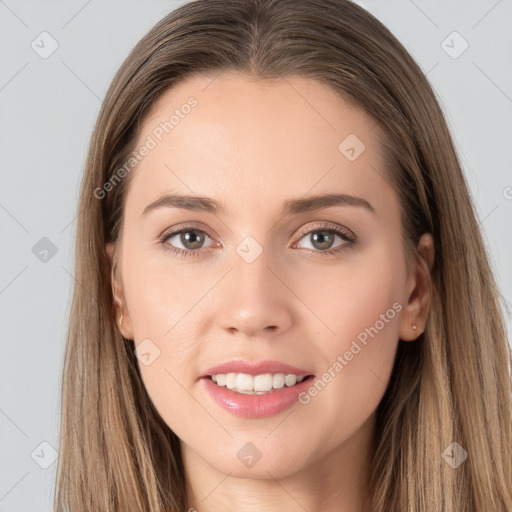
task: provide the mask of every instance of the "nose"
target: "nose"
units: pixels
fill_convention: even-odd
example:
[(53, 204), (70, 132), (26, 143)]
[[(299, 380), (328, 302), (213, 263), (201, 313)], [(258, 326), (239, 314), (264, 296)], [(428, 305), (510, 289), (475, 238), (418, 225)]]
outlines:
[(230, 334), (254, 338), (259, 337), (275, 336), (289, 329), (292, 324), (292, 303), (293, 293), (285, 286), (286, 279), (279, 267), (271, 262), (264, 251), (255, 261), (249, 264), (236, 254), (233, 260), (233, 268), (223, 283), (218, 298), (220, 305), (218, 312), (218, 321), (221, 327)]

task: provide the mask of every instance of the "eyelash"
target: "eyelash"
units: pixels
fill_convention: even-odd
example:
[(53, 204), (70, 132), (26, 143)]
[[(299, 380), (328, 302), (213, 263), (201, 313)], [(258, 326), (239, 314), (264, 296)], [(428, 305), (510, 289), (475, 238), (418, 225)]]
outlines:
[[(300, 233), (298, 242), (305, 236), (318, 231), (325, 231), (336, 234), (345, 240), (346, 243), (334, 249), (324, 251), (308, 249), (308, 251), (320, 254), (327, 257), (333, 255), (338, 254), (357, 244), (357, 238), (348, 231), (336, 225), (331, 225), (319, 224), (311, 227), (306, 231)], [(172, 236), (189, 231), (196, 231), (201, 232), (213, 239), (213, 237), (206, 231), (193, 226), (185, 226), (180, 229), (165, 232), (159, 239), (159, 243), (169, 252), (180, 257), (198, 256), (201, 249), (187, 250), (181, 249), (170, 245), (165, 242)]]

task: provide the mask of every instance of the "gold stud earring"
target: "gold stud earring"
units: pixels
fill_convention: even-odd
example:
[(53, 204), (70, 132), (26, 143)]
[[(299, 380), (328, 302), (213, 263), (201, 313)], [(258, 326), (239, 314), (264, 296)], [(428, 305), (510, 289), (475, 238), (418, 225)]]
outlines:
[(118, 322), (119, 326), (123, 325), (127, 325), (127, 322), (122, 322), (124, 316), (122, 312), (121, 315), (121, 316)]
[(417, 329), (417, 326), (415, 324), (411, 324), (412, 329), (415, 330)]

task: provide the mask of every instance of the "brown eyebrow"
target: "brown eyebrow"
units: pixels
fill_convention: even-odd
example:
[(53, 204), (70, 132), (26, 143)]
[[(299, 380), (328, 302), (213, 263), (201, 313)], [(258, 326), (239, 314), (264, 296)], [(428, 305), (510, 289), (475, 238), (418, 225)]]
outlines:
[(357, 196), (346, 194), (334, 194), (326, 194), (285, 201), (282, 213), (283, 215), (294, 214), (317, 210), (334, 206), (355, 206), (365, 208), (374, 213), (375, 213), (374, 207), (366, 200)]
[[(362, 207), (374, 213), (376, 209), (366, 200), (359, 197), (347, 194), (326, 194), (297, 199), (285, 200), (282, 211), (282, 216), (293, 214), (304, 213), (334, 206), (353, 206)], [(217, 201), (209, 197), (177, 194), (166, 194), (148, 205), (143, 211), (142, 216), (146, 215), (153, 210), (163, 207), (175, 208), (201, 212), (214, 213), (214, 214), (225, 213), (224, 207)]]

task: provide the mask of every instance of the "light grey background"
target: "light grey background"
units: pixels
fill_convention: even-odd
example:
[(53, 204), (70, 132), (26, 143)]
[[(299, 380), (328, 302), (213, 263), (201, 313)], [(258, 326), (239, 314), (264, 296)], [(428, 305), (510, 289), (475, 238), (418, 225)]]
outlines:
[[(67, 320), (73, 285), (73, 255), (76, 205), (89, 137), (108, 85), (131, 48), (158, 20), (182, 2), (157, 0), (73, 1), (42, 1), (0, 0), (0, 169), (1, 173), (0, 216), (2, 241), (0, 275), (1, 354), (0, 361), (0, 512), (52, 510), (55, 463), (50, 445), (58, 448), (60, 381)], [(446, 114), (468, 178), (500, 288), (510, 304), (512, 296), (512, 248), (510, 222), (512, 215), (511, 135), (512, 131), (512, 0), (455, 1), (397, 0), (360, 0), (361, 4), (388, 26), (414, 56), (434, 86)], [(45, 60), (31, 47), (33, 43), (40, 53), (51, 49), (51, 39), (39, 35), (46, 30), (58, 44), (57, 50)], [(51, 240), (57, 252), (37, 256), (43, 236)]]

